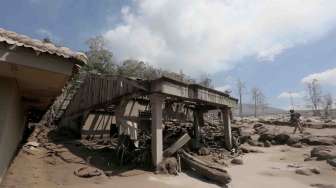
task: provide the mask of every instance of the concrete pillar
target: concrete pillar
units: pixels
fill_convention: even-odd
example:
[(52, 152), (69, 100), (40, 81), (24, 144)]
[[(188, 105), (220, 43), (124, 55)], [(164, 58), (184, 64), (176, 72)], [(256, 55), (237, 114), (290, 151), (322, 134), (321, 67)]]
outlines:
[(152, 115), (151, 130), (151, 136), (152, 134), (151, 140), (152, 158), (153, 164), (156, 168), (161, 161), (162, 161), (163, 153), (163, 147), (162, 128), (163, 130), (162, 123), (162, 105), (164, 100), (163, 96), (156, 94), (154, 94), (150, 96), (151, 110)]
[(231, 150), (232, 148), (232, 139), (231, 124), (231, 120), (230, 109), (228, 108), (224, 108), (226, 109), (221, 109), (222, 114), (222, 118), (224, 127), (224, 133), (225, 145), (228, 150)]
[(200, 126), (204, 126), (204, 124), (203, 113), (205, 112), (200, 109), (197, 108), (193, 110), (193, 115), (194, 119), (193, 124), (194, 133), (193, 142), (193, 148), (195, 149), (199, 149), (200, 145), (200, 134), (199, 132)]

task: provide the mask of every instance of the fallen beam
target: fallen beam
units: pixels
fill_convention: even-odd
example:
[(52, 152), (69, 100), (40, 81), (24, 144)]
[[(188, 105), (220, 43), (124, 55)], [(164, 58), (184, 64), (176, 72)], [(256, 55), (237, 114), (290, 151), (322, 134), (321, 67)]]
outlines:
[(192, 170), (202, 176), (219, 184), (220, 185), (225, 185), (231, 182), (231, 178), (226, 170), (214, 166), (198, 159), (193, 156), (182, 150), (181, 153), (182, 162), (183, 162)]
[(165, 157), (169, 157), (175, 153), (187, 143), (191, 138), (188, 134), (189, 133), (186, 133), (181, 137), (171, 146), (164, 151), (163, 156)]

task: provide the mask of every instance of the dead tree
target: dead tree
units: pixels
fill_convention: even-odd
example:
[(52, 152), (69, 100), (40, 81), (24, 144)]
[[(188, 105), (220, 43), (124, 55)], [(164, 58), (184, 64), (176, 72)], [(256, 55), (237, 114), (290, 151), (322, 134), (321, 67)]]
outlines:
[(264, 106), (265, 102), (265, 96), (261, 90), (259, 88), (255, 87), (254, 88), (253, 87), (251, 91), (253, 106), (254, 104), (254, 116), (257, 117), (257, 115), (258, 107), (263, 106)]
[(324, 111), (325, 116), (328, 117), (330, 114), (330, 109), (332, 109), (333, 99), (331, 94), (329, 93), (327, 94), (323, 97)]
[(237, 88), (238, 96), (239, 94), (239, 116), (242, 117), (243, 112), (242, 97), (244, 90), (246, 89), (245, 84), (244, 82), (239, 79), (238, 79), (236, 84)]
[(317, 79), (313, 79), (311, 82), (307, 83), (307, 88), (308, 100), (313, 111), (313, 115), (320, 115), (319, 107), (322, 101), (322, 94), (320, 85)]

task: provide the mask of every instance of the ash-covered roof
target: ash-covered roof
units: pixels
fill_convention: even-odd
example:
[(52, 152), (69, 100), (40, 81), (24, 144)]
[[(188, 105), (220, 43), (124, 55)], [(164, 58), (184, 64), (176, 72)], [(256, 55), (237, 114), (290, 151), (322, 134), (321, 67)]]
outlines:
[(31, 48), (36, 51), (39, 52), (52, 54), (66, 58), (73, 59), (79, 62), (75, 62), (77, 63), (82, 64), (86, 64), (88, 60), (85, 54), (80, 52), (75, 52), (68, 48), (64, 47), (58, 47), (51, 43), (43, 42), (41, 40), (33, 39), (25, 35), (19, 34), (15, 32), (6, 30), (2, 28), (0, 28), (0, 42), (4, 42), (8, 44), (13, 45), (29, 48)]

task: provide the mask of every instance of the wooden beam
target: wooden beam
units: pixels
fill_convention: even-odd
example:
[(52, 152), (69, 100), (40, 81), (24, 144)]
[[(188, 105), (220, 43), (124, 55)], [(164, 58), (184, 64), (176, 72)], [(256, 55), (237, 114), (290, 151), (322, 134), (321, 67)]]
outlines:
[(188, 143), (188, 141), (192, 138), (187, 134), (189, 133), (186, 133), (181, 137), (171, 146), (164, 151), (163, 154), (164, 157), (169, 157), (175, 153), (187, 143)]

